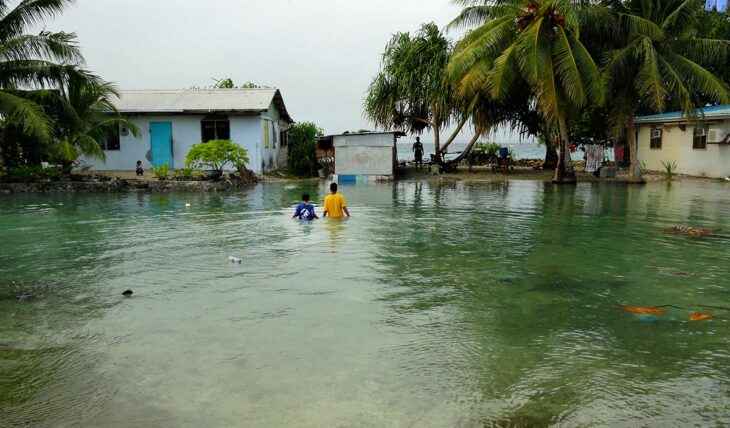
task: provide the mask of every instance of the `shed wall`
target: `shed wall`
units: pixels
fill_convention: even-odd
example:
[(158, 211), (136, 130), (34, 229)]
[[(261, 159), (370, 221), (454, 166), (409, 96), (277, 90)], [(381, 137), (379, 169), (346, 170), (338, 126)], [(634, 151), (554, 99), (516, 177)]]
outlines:
[(362, 146), (340, 146), (335, 148), (335, 173), (341, 175), (393, 175), (394, 171), (394, 148), (391, 141), (391, 146), (382, 147)]

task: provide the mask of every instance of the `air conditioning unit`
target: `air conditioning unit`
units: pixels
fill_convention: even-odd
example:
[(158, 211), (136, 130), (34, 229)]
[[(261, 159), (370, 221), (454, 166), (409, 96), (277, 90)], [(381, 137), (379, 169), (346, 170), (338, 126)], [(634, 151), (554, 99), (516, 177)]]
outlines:
[(722, 142), (724, 136), (722, 130), (720, 129), (710, 129), (708, 133), (707, 143), (718, 143)]

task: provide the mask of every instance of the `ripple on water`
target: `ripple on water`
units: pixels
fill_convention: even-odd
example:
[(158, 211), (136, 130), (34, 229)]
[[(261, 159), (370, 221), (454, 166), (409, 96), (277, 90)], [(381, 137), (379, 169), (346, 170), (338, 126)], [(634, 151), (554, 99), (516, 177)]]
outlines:
[[(225, 194), (10, 196), (0, 206), (0, 288), (12, 280), (53, 285), (53, 291), (31, 300), (0, 298), (0, 413), (11, 425), (176, 426), (183, 420), (193, 425), (318, 426), (365, 424), (381, 426), (484, 426), (697, 425), (730, 424), (727, 407), (730, 311), (704, 308), (700, 305), (726, 306), (730, 292), (724, 284), (730, 270), (724, 256), (730, 238), (725, 235), (695, 239), (663, 233), (674, 224), (729, 230), (730, 200), (725, 187), (713, 184), (649, 185), (639, 188), (586, 184), (568, 188), (533, 182), (470, 183), (446, 182), (342, 187), (355, 217), (347, 221), (292, 222), (289, 216), (302, 191), (309, 191), (318, 204), (327, 191), (323, 183), (265, 184), (245, 192)], [(648, 320), (623, 311), (621, 307), (667, 304), (682, 307)], [(690, 323), (687, 315), (692, 311), (713, 311), (715, 319)], [(243, 259), (241, 266), (228, 262), (229, 255)], [(130, 300), (119, 295), (125, 289), (135, 290)]]

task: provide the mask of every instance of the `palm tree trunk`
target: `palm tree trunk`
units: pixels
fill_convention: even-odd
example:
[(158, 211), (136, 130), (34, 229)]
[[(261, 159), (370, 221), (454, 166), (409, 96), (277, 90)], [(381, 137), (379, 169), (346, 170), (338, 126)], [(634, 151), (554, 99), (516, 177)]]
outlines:
[(557, 168), (558, 158), (558, 154), (550, 128), (550, 125), (546, 120), (543, 125), (545, 130), (543, 130), (545, 137), (546, 152), (544, 161), (543, 166), (543, 170), (551, 170)]
[(633, 114), (630, 114), (627, 123), (627, 143), (629, 147), (630, 159), (628, 183), (644, 183), (644, 181), (638, 159), (635, 135), (635, 126)]
[(483, 133), (481, 128), (477, 128), (474, 135), (462, 153), (457, 157), (449, 162), (449, 164), (455, 165), (457, 164), (467, 157), (478, 140)]
[(435, 162), (439, 164), (441, 164), (441, 159), (440, 136), (440, 129), (438, 123), (434, 123), (433, 127), (434, 139), (434, 146)]
[(465, 125), (469, 118), (469, 116), (465, 115), (465, 116), (460, 122), (455, 130), (451, 135), (449, 138), (441, 148), (441, 152), (446, 151), (446, 150), (449, 146), (455, 139), (461, 131)]
[(559, 152), (558, 163), (552, 181), (554, 183), (562, 183), (571, 184), (576, 183), (576, 178), (575, 173), (570, 155), (569, 148), (568, 133), (567, 122), (563, 116), (559, 116), (558, 121), (559, 133), (560, 133), (558, 146)]

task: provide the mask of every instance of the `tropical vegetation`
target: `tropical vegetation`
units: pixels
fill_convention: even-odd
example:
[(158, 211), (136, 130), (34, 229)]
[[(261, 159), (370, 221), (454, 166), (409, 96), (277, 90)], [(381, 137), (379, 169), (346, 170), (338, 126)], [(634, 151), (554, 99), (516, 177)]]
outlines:
[[(546, 145), (546, 166), (557, 146), (554, 182), (576, 182), (569, 151), (570, 143), (614, 144), (620, 140), (629, 146), (632, 180), (641, 181), (640, 161), (636, 157), (633, 118), (640, 114), (680, 109), (697, 120), (702, 120), (695, 110), (709, 104), (727, 103), (730, 49), (730, 23), (729, 18), (705, 13), (700, 2), (691, 0), (600, 0), (596, 2), (574, 2), (566, 0), (456, 0), (464, 9), (446, 29), (468, 29), (462, 39), (453, 44), (434, 24), (424, 24), (416, 34), (398, 33), (386, 45), (380, 70), (373, 79), (364, 101), (364, 114), (377, 126), (419, 134), (427, 130), (434, 134), (434, 148), (438, 161), (448, 146), (469, 122), (475, 130), (475, 137), (457, 161), (467, 156), (480, 135), (501, 126), (511, 128), (523, 135), (535, 136)], [(442, 131), (451, 132), (445, 144), (440, 143)]]
[(118, 138), (119, 126), (126, 126), (134, 135), (138, 134), (137, 128), (122, 118), (110, 102), (116, 94), (113, 86), (86, 70), (83, 58), (74, 33), (42, 31), (30, 35), (29, 30), (42, 24), (67, 9), (73, 0), (24, 0), (17, 2), (0, 0), (0, 118), (0, 164), (6, 168), (19, 168), (37, 166), (44, 160), (63, 165), (67, 171), (79, 155), (104, 160), (104, 153), (101, 145), (106, 138)]
[(642, 110), (660, 112), (670, 108), (678, 108), (690, 116), (696, 116), (695, 109), (708, 103), (728, 103), (728, 85), (702, 65), (726, 65), (730, 48), (730, 40), (708, 38), (698, 32), (698, 25), (705, 13), (697, 7), (697, 2), (686, 0), (630, 0), (621, 2), (605, 1), (587, 8), (584, 13), (584, 27), (604, 35), (608, 49), (605, 53), (604, 73), (611, 90), (610, 122), (613, 126), (613, 134), (625, 133), (630, 155), (630, 180), (641, 181), (641, 173), (636, 153), (634, 117)]
[(303, 177), (311, 177), (315, 175), (319, 167), (317, 160), (316, 145), (317, 137), (324, 135), (322, 129), (312, 122), (302, 122), (292, 126), (288, 132), (288, 167), (292, 174)]

